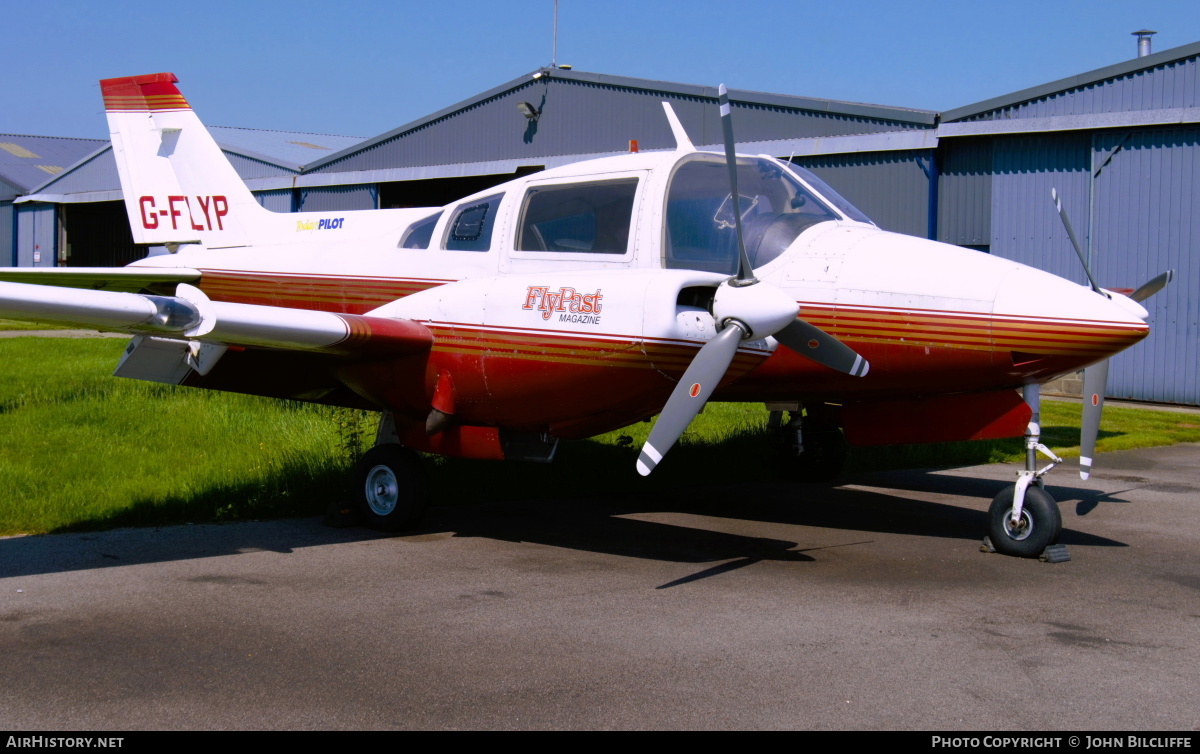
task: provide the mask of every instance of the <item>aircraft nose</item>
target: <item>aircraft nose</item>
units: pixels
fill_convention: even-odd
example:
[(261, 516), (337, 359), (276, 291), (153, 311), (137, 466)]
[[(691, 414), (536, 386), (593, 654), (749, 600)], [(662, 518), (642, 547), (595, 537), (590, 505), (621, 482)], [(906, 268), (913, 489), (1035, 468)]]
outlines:
[(1148, 321), (1149, 312), (1138, 302), (1123, 294), (1111, 291), (1106, 291), (1107, 295), (1113, 303), (1120, 307), (1129, 314), (1144, 322)]
[(1090, 288), (1035, 269), (1021, 266), (1005, 277), (998, 289), (994, 305), (994, 335), (998, 345), (1007, 346), (1013, 351), (1048, 356), (1067, 356), (1086, 357), (1084, 364), (1100, 360), (1127, 348), (1145, 337), (1149, 331), (1146, 321), (1148, 314), (1139, 304), (1120, 294), (1098, 294)]

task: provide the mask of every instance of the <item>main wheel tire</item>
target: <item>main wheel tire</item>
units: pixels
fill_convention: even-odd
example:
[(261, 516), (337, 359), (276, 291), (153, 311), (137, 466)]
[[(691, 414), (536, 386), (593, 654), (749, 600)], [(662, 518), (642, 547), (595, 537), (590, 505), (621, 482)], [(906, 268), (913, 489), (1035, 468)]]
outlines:
[(849, 450), (848, 445), (841, 430), (836, 427), (818, 425), (812, 428), (802, 429), (803, 451), (797, 455), (791, 438), (786, 437), (787, 429), (782, 430), (785, 434), (781, 449), (784, 472), (787, 477), (796, 481), (817, 483), (830, 481), (840, 476), (846, 464)]
[(356, 467), (356, 500), (365, 523), (371, 528), (381, 531), (394, 532), (415, 526), (424, 515), (428, 502), (428, 479), (422, 462), (415, 452), (396, 444), (385, 444), (374, 447), (361, 458)]
[(1020, 523), (1014, 527), (1011, 522), (1015, 486), (1007, 487), (995, 496), (989, 510), (988, 532), (993, 545), (998, 552), (1019, 557), (1034, 558), (1039, 556), (1046, 547), (1056, 542), (1061, 532), (1062, 524), (1061, 514), (1057, 504), (1051, 496), (1041, 488), (1031, 485), (1026, 490)]

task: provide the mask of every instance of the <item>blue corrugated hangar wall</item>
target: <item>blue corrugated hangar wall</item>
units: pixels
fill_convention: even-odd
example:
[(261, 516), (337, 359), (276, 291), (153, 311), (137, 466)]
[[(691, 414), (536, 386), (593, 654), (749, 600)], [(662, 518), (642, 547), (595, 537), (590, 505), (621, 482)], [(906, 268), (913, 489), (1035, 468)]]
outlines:
[(1185, 404), (1200, 403), (1200, 208), (1200, 47), (1198, 43), (943, 114), (940, 132), (939, 240), (978, 247), (1084, 284), (1086, 280), (1050, 198), (1051, 188), (1057, 189), (1101, 287), (1134, 288), (1171, 267), (1178, 273), (1174, 284), (1146, 302), (1153, 333), (1142, 343), (1113, 359), (1108, 396)]
[[(1146, 400), (1200, 404), (1197, 318), (1200, 266), (1193, 260), (1199, 248), (1196, 181), (1200, 42), (944, 113), (750, 92), (731, 91), (740, 151), (773, 154), (813, 169), (885, 229), (942, 240), (1021, 261), (1080, 282), (1085, 280), (1049, 199), (1050, 187), (1058, 189), (1091, 256), (1101, 285), (1133, 288), (1166, 268), (1175, 268), (1180, 276), (1173, 286), (1148, 302), (1155, 334), (1114, 362), (1108, 394)], [(643, 149), (669, 149), (675, 145), (660, 103), (669, 100), (696, 145), (719, 150), (720, 130), (714, 88), (544, 68), (377, 137), (328, 151), (317, 159), (263, 159), (257, 135), (241, 153), (226, 152), (265, 206), (277, 211), (354, 209), (441, 204), (523, 173), (624, 151), (635, 138)], [(116, 183), (110, 155), (66, 173), (41, 190), (61, 192), (67, 202), (112, 200)], [(32, 222), (19, 246), (31, 248), (54, 224), (37, 222), (45, 210), (29, 202), (10, 214), (14, 233)], [(539, 118), (527, 120), (516, 107), (524, 101), (538, 109)], [(287, 145), (303, 144), (311, 139), (288, 136)], [(104, 181), (86, 174), (100, 164)], [(32, 264), (31, 254), (23, 254), (18, 264)]]

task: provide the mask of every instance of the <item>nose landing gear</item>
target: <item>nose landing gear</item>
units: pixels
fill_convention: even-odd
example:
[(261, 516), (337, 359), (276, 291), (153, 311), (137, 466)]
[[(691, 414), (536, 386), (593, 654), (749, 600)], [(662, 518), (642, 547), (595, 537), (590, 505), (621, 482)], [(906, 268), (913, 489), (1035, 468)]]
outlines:
[[(1043, 476), (1063, 460), (1040, 442), (1040, 387), (1035, 384), (1024, 388), (1024, 396), (1033, 411), (1025, 436), (1026, 468), (1018, 473), (1017, 483), (1002, 490), (994, 498), (988, 513), (988, 533), (985, 544), (1004, 554), (1030, 558), (1040, 557), (1058, 540), (1062, 526), (1061, 513), (1056, 502), (1044, 488)], [(1053, 461), (1040, 469), (1035, 468), (1039, 451)]]

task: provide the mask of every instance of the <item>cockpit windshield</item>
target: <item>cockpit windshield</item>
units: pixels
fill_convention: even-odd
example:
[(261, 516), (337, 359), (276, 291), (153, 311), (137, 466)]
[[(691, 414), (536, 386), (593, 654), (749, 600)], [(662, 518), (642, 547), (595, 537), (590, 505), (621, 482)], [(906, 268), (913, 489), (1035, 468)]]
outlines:
[(805, 182), (850, 220), (870, 224), (875, 224), (864, 213), (843, 197), (835, 190), (812, 172), (794, 163), (789, 163), (789, 168)]
[[(667, 195), (666, 218), (665, 267), (670, 268), (694, 269), (734, 275), (739, 267), (734, 213), (726, 162), (720, 155), (701, 154), (692, 155), (675, 169)], [(737, 182), (745, 246), (751, 265), (758, 269), (783, 253), (804, 229), (821, 222), (840, 219), (837, 213), (776, 162), (763, 158), (739, 157), (737, 161)]]

